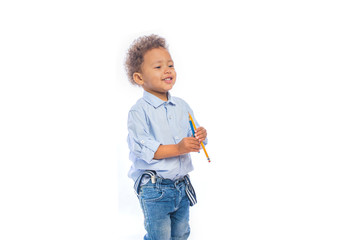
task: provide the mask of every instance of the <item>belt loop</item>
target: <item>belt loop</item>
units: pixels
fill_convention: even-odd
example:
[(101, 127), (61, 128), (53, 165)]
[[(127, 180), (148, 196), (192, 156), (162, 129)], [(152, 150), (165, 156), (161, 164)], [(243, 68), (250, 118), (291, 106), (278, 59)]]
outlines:
[(181, 179), (178, 179), (174, 181), (174, 183), (175, 189), (180, 182), (181, 182)]
[(157, 177), (156, 180), (156, 188), (161, 189), (160, 187), (161, 181), (162, 183), (162, 178), (161, 177)]

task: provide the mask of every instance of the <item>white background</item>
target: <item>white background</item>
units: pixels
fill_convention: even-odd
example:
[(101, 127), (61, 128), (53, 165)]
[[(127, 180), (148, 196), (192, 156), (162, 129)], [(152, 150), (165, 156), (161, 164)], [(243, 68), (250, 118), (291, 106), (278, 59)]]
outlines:
[(208, 163), (203, 153), (193, 154), (195, 170), (191, 175), (197, 194), (199, 203), (191, 209), (191, 240), (218, 239), (240, 240), (245, 239), (321, 239), (338, 239), (337, 149), (338, 143), (337, 85), (338, 43), (338, 10), (333, 1), (293, 1), (0, 1), (0, 192), (0, 239), (119, 239), (141, 239), (144, 233), (142, 213), (132, 189), (133, 182), (126, 177), (129, 167), (126, 123), (128, 110), (142, 94), (142, 89), (129, 85), (123, 66), (126, 51), (133, 40), (142, 35), (155, 33), (167, 38), (178, 76), (172, 95), (184, 98), (193, 109), (198, 120), (208, 131), (209, 143), (206, 148), (213, 162)]

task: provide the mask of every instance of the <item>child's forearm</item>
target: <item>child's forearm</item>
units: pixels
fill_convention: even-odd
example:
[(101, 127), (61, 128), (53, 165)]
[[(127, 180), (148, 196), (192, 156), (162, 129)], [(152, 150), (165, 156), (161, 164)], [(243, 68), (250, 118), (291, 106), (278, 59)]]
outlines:
[(178, 148), (177, 144), (174, 144), (170, 145), (160, 145), (154, 155), (154, 159), (158, 160), (160, 159), (174, 157), (181, 155), (179, 152), (179, 148)]
[(183, 138), (178, 144), (162, 145), (160, 145), (154, 155), (154, 159), (160, 159), (174, 157), (192, 152), (197, 152), (199, 151), (201, 147), (199, 142), (196, 138), (192, 137), (186, 137), (188, 138)]

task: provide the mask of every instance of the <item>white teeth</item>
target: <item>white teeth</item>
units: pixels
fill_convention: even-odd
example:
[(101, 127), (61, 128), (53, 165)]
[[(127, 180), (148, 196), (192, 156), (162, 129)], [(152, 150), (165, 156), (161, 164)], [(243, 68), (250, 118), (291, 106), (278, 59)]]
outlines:
[(171, 80), (171, 78), (167, 78), (163, 80), (167, 81), (165, 80)]

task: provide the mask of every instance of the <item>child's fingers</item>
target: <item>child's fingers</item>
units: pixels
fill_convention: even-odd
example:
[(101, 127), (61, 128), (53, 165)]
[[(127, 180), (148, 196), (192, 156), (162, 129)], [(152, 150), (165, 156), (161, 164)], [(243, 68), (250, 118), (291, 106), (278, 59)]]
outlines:
[(202, 127), (200, 127), (196, 129), (196, 133), (200, 133), (198, 134), (202, 133), (205, 133), (206, 131), (206, 129)]
[(189, 147), (190, 151), (198, 152), (199, 151), (201, 147), (199, 141), (196, 140), (196, 138), (188, 138), (186, 139), (187, 143), (188, 147)]
[(203, 141), (206, 137), (207, 133), (206, 135), (206, 130), (202, 127), (200, 127), (196, 129), (196, 133), (195, 134), (196, 138)]

